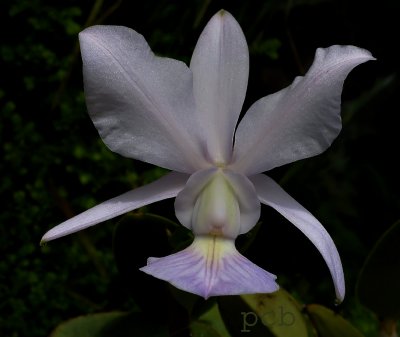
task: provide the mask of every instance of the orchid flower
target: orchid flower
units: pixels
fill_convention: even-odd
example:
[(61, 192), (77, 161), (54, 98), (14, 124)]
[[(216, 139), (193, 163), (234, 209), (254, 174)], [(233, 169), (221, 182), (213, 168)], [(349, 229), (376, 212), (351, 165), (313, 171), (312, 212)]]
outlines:
[(129, 28), (118, 26), (95, 26), (87, 28), (79, 34), (83, 64), (84, 86), (88, 111), (103, 141), (111, 150), (124, 156), (157, 165), (173, 171), (155, 181), (104, 202), (58, 225), (45, 234), (42, 241), (46, 242), (86, 228), (146, 205), (175, 196), (175, 214), (181, 224), (192, 231), (195, 238), (188, 248), (166, 257), (150, 258), (141, 270), (184, 290), (207, 298), (211, 296), (274, 292), (279, 288), (275, 281), (276, 276), (255, 265), (236, 250), (234, 241), (239, 235), (247, 232), (254, 227), (260, 216), (261, 203), (272, 207), (304, 233), (318, 249), (328, 266), (333, 280), (338, 300), (342, 300), (345, 292), (343, 270), (338, 252), (332, 239), (318, 220), (284, 191), (274, 180), (261, 173), (291, 162), (319, 154), (328, 148), (341, 129), (340, 107), (343, 82), (350, 71), (359, 64), (374, 59), (368, 51), (352, 46), (334, 46), (317, 50), (313, 64), (304, 77), (297, 77), (289, 87), (260, 99), (253, 104), (236, 127), (245, 97), (249, 71), (249, 51), (244, 35), (238, 23), (228, 12), (221, 10), (211, 18), (198, 40), (189, 67), (177, 60), (155, 56), (142, 35)]

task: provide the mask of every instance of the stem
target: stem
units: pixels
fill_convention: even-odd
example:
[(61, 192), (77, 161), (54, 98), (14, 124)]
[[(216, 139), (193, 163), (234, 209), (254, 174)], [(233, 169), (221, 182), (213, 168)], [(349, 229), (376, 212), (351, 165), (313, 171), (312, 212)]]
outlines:
[(298, 52), (289, 24), (289, 19), (290, 11), (292, 7), (292, 0), (288, 0), (286, 9), (285, 14), (285, 23), (286, 33), (290, 47), (291, 48), (294, 59), (295, 62), (299, 70), (300, 74), (304, 75), (305, 74), (305, 70)]
[(194, 22), (193, 27), (194, 29), (198, 27), (200, 24), (202, 19), (206, 12), (208, 7), (209, 7), (211, 0), (204, 0), (202, 5), (200, 9), (199, 10)]
[[(54, 96), (51, 107), (51, 110), (54, 110), (59, 105), (60, 99), (65, 90), (67, 84), (70, 78), (75, 64), (78, 58), (80, 50), (79, 44), (77, 41), (69, 57), (70, 61), (69, 68), (60, 85), (57, 91)], [(105, 20), (108, 16), (112, 14), (121, 4), (122, 0), (118, 1), (108, 9), (104, 10), (104, 14), (99, 18), (98, 17), (101, 9), (103, 5), (104, 0), (96, 0), (92, 8), (86, 21), (82, 27), (85, 28), (94, 24), (98, 24)]]
[(381, 320), (379, 332), (379, 337), (398, 337), (397, 330), (397, 321), (393, 319), (387, 318), (383, 318), (385, 319)]
[[(86, 251), (98, 272), (103, 279), (108, 280), (108, 274), (100, 259), (99, 259), (97, 251), (91, 240), (88, 235), (84, 232), (78, 232), (78, 238), (80, 242)], [(69, 218), (73, 217), (75, 214), (67, 200), (59, 194), (57, 189), (51, 181), (49, 187), (50, 193), (52, 194), (57, 205), (61, 210), (64, 215)]]

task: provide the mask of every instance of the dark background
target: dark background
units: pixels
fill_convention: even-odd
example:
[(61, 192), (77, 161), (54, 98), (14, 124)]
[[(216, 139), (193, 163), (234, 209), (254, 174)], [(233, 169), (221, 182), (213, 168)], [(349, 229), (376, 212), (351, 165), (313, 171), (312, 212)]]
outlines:
[[(370, 50), (377, 60), (357, 67), (345, 82), (342, 108), (343, 130), (330, 149), (321, 155), (273, 170), (269, 174), (322, 222), (335, 241), (343, 261), (348, 292), (345, 301), (339, 308), (342, 314), (368, 335), (374, 324), (373, 317), (357, 301), (354, 290), (358, 274), (369, 251), (382, 233), (399, 218), (399, 164), (398, 51), (400, 2), (394, 0), (368, 1), (311, 0), (193, 1), (98, 1), (2, 0), (0, 6), (0, 144), (1, 148), (0, 187), (2, 202), (0, 217), (0, 336), (46, 336), (60, 322), (85, 313), (137, 308), (151, 314), (142, 297), (151, 296), (163, 282), (155, 280), (127, 284), (116, 267), (113, 254), (113, 229), (117, 219), (39, 247), (40, 239), (47, 230), (69, 217), (98, 203), (153, 180), (165, 172), (161, 169), (113, 154), (102, 143), (86, 112), (82, 88), (81, 65), (77, 35), (85, 26), (99, 23), (128, 26), (143, 34), (155, 53), (189, 62), (198, 37), (208, 20), (221, 8), (228, 10), (240, 23), (250, 47), (250, 78), (244, 111), (257, 99), (289, 85), (295, 76), (303, 74), (312, 62), (316, 48), (339, 44), (351, 44)], [(333, 307), (334, 292), (329, 272), (318, 252), (298, 230), (272, 210), (264, 207), (259, 233), (245, 255), (264, 268), (278, 276), (278, 282), (305, 303), (315, 302)], [(155, 232), (139, 230), (132, 240), (140, 255), (132, 256), (132, 270), (145, 264), (147, 255), (156, 256), (160, 243)], [(174, 220), (173, 201), (165, 201), (141, 210), (163, 215)]]

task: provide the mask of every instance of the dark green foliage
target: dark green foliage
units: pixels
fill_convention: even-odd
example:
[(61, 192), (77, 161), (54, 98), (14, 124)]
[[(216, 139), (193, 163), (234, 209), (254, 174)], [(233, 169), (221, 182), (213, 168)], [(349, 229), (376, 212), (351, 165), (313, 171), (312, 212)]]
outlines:
[[(281, 181), (286, 190), (321, 220), (336, 242), (343, 261), (348, 292), (339, 312), (368, 336), (374, 336), (376, 320), (355, 301), (354, 290), (356, 279), (365, 258), (377, 239), (399, 217), (398, 112), (398, 55), (394, 52), (398, 38), (399, 1), (383, 0), (377, 3), (361, 1), (330, 0), (288, 1), (275, 0), (229, 1), (176, 1), (164, 0), (155, 1), (2, 0), (0, 6), (0, 188), (2, 203), (0, 218), (0, 336), (47, 336), (62, 321), (85, 314), (112, 311), (139, 311), (145, 315), (144, 322), (166, 327), (172, 336), (188, 335), (190, 322), (196, 322), (198, 336), (204, 327), (197, 319), (209, 309), (200, 298), (186, 297), (155, 279), (135, 287), (136, 280), (117, 269), (113, 255), (112, 235), (117, 219), (39, 247), (41, 236), (54, 225), (102, 201), (153, 180), (165, 172), (161, 169), (113, 154), (101, 141), (87, 114), (84, 100), (77, 33), (86, 26), (99, 23), (129, 26), (143, 34), (156, 53), (188, 62), (199, 34), (210, 17), (221, 8), (230, 11), (240, 23), (250, 46), (251, 66), (248, 93), (243, 111), (257, 99), (290, 84), (293, 78), (308, 69), (316, 48), (337, 44), (353, 44), (370, 50), (379, 59), (354, 70), (346, 82), (343, 97), (343, 130), (330, 149), (323, 155), (273, 170), (269, 175)], [(332, 308), (334, 294), (329, 272), (315, 248), (290, 224), (270, 209), (263, 208), (262, 223), (245, 255), (267, 270), (278, 275), (278, 282), (306, 303), (321, 303)], [(174, 220), (173, 202), (168, 201), (149, 206), (147, 210)], [(166, 238), (165, 249), (173, 250), (190, 238), (187, 232), (179, 231)], [(159, 291), (166, 295), (164, 306), (156, 308), (145, 301)], [(156, 234), (145, 232), (139, 239), (149, 243), (147, 256), (157, 254), (150, 242), (157, 242)], [(139, 232), (131, 231), (132, 241), (138, 239)], [(172, 314), (159, 317), (159, 310)], [(132, 265), (140, 256), (131, 256)]]
[(320, 305), (314, 304), (306, 306), (306, 311), (309, 316), (312, 323), (318, 332), (318, 336), (323, 337), (363, 337), (363, 335), (353, 327), (350, 323), (345, 320), (338, 314)]
[[(398, 245), (400, 237), (400, 221), (397, 221), (394, 225), (387, 230), (377, 242), (373, 249), (367, 258), (360, 274), (357, 285), (357, 294), (361, 302), (380, 316), (391, 319), (396, 320), (400, 319), (400, 286), (399, 282), (400, 276), (400, 251)], [(380, 286), (383, 281), (385, 286)]]

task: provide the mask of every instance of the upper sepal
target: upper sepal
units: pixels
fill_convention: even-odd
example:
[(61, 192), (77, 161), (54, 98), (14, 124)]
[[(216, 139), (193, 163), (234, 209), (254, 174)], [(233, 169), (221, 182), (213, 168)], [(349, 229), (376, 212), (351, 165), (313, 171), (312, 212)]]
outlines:
[(214, 163), (227, 163), (231, 160), (233, 137), (235, 128), (245, 97), (247, 86), (249, 70), (249, 54), (246, 39), (239, 24), (229, 12), (221, 10), (212, 17), (201, 34), (194, 50), (190, 65), (193, 75), (193, 87), (196, 106), (196, 116), (199, 127), (202, 131), (200, 135), (202, 144), (207, 157)]

